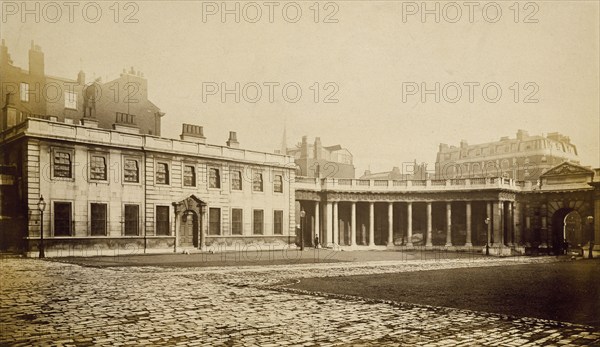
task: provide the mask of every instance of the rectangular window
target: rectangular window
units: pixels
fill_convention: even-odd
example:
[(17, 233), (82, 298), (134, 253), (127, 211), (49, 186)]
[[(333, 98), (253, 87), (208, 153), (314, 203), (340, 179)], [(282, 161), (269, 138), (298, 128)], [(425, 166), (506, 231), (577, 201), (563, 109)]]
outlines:
[(156, 206), (156, 235), (170, 235), (170, 231), (169, 208), (168, 206)]
[(70, 109), (76, 110), (77, 108), (77, 95), (75, 92), (69, 91), (65, 91), (64, 95), (65, 107), (65, 108)]
[(242, 176), (241, 171), (232, 171), (231, 176), (231, 180), (232, 190), (242, 190)]
[(183, 178), (184, 182), (184, 186), (192, 187), (196, 185), (196, 175), (194, 166), (185, 165), (184, 168), (184, 176)]
[(276, 235), (282, 235), (283, 233), (283, 211), (281, 210), (275, 210), (274, 213), (274, 226), (273, 233)]
[(209, 171), (209, 188), (220, 188), (220, 174), (218, 169), (214, 168), (210, 168)]
[(92, 155), (90, 161), (91, 161), (90, 166), (90, 180), (107, 180), (107, 170), (106, 157), (97, 155)]
[(139, 183), (139, 168), (138, 161), (134, 159), (125, 159), (124, 164), (124, 180), (125, 182), (134, 183)]
[(275, 175), (274, 180), (274, 192), (278, 193), (282, 193), (283, 191), (283, 180), (282, 175)]
[(90, 205), (91, 219), (91, 229), (90, 227), (91, 236), (106, 236), (107, 222), (107, 204), (99, 203), (93, 203)]
[(209, 234), (212, 235), (220, 235), (221, 231), (221, 216), (220, 212), (221, 212), (219, 208), (210, 208), (209, 211)]
[(72, 225), (71, 202), (54, 202), (54, 236), (70, 236), (72, 232)]
[(253, 191), (260, 192), (264, 191), (263, 190), (263, 177), (262, 173), (258, 172), (254, 172), (253, 175)]
[(243, 233), (243, 210), (241, 209), (232, 209), (232, 216), (231, 227), (232, 235), (242, 235)]
[(253, 233), (256, 234), (263, 234), (264, 226), (264, 211), (262, 210), (254, 210), (253, 213)]
[(54, 151), (54, 162), (53, 160), (54, 167), (54, 177), (67, 178), (71, 178), (72, 176), (71, 168), (72, 162), (70, 153), (61, 151)]
[(126, 204), (124, 208), (124, 234), (127, 236), (135, 236), (139, 235), (139, 205), (130, 204)]
[(29, 100), (29, 84), (24, 82), (20, 83), (20, 100), (23, 102), (28, 102)]
[(156, 178), (156, 183), (159, 184), (169, 184), (169, 169), (168, 164), (164, 163), (157, 163)]

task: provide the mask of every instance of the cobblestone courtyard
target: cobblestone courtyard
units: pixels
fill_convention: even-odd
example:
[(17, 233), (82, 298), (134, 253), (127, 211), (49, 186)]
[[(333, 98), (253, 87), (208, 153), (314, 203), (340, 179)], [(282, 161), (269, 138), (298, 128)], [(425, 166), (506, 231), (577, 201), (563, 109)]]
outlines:
[(525, 346), (549, 345), (558, 346), (587, 346), (600, 345), (600, 330), (591, 327), (530, 318), (517, 318), (500, 315), (456, 309), (328, 296), (288, 291), (281, 284), (293, 283), (297, 278), (348, 275), (389, 273), (435, 269), (488, 266), (509, 266), (513, 264), (556, 261), (552, 258), (488, 259), (445, 259), (318, 264), (247, 266), (221, 268), (117, 267), (97, 268), (31, 259), (6, 258), (2, 260), (0, 277), (1, 329), (0, 345), (30, 346), (145, 345), (227, 346), (330, 345)]

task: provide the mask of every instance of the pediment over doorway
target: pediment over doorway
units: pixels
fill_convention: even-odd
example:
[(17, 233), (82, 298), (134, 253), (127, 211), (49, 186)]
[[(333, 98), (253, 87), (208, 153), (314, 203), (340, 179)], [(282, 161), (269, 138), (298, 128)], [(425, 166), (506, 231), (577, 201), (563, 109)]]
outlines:
[(193, 194), (180, 201), (173, 203), (176, 213), (181, 213), (190, 210), (200, 213), (203, 206), (206, 206), (206, 203), (194, 195)]

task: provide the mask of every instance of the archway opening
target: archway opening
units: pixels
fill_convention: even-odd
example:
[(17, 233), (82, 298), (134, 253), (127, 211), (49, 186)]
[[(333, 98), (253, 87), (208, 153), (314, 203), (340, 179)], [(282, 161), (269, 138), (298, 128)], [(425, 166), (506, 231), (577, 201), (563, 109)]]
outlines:
[(552, 217), (552, 244), (555, 255), (565, 253), (570, 250), (576, 250), (580, 249), (584, 242), (584, 237), (583, 232), (581, 215), (575, 210), (570, 208), (562, 208), (555, 212)]

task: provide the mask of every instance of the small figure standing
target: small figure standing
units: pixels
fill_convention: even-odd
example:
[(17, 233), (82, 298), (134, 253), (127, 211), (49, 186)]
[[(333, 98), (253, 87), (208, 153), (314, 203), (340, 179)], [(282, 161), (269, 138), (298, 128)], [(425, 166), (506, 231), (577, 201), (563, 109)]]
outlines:
[(563, 245), (563, 254), (568, 254), (569, 242), (565, 239), (564, 238)]
[(319, 238), (318, 235), (315, 235), (314, 242), (314, 247), (316, 248), (320, 248), (319, 242)]

